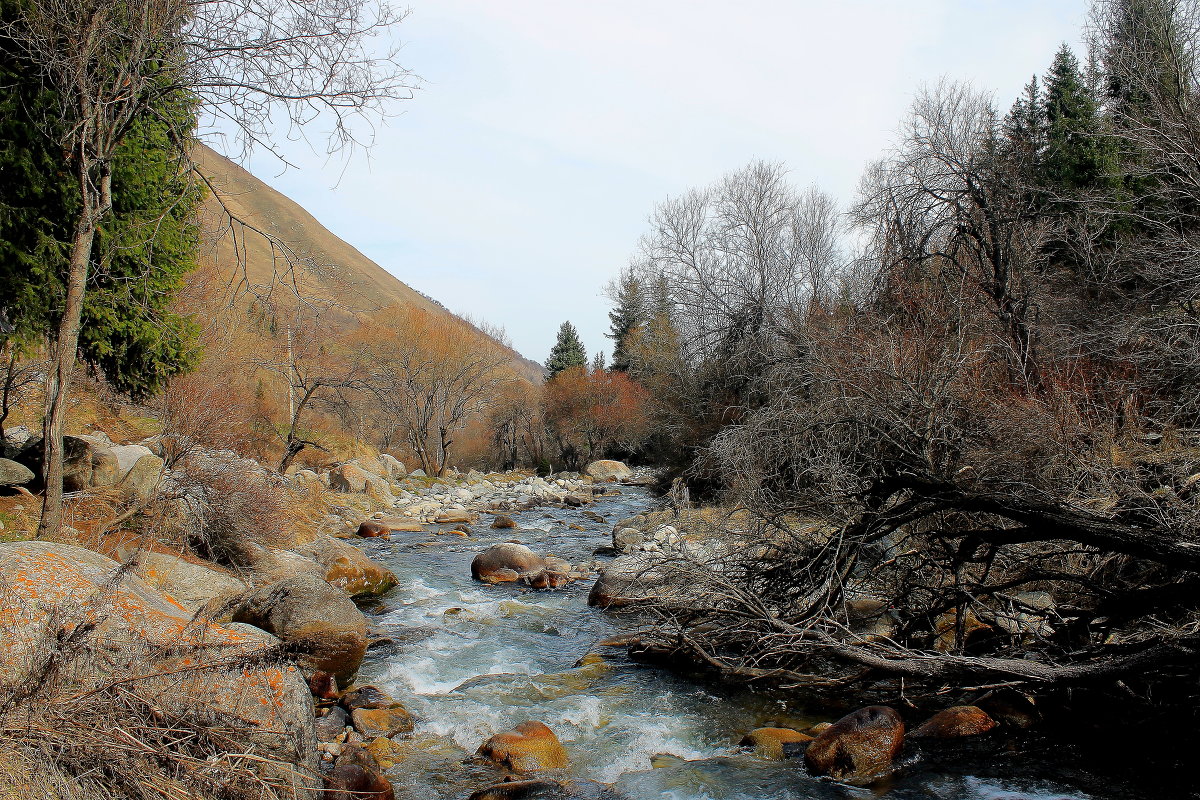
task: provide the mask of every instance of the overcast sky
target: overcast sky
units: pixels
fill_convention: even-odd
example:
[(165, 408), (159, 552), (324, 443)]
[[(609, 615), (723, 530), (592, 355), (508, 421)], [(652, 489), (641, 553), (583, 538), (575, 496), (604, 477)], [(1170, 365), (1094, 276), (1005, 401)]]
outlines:
[(306, 208), (328, 228), (407, 283), (456, 311), (503, 325), (523, 355), (544, 362), (562, 320), (577, 325), (590, 352), (611, 352), (604, 285), (626, 264), (655, 204), (692, 186), (704, 185), (756, 158), (785, 162), (798, 188), (815, 184), (845, 203), (852, 200), (862, 167), (885, 151), (917, 87), (946, 75), (995, 91), (999, 107), (1006, 110), (1032, 73), (1043, 74), (1061, 41), (1078, 47), (1087, 0), (745, 0), (735, 3), (699, 0), (412, 0), (412, 13), (395, 34), (404, 42), (404, 64), (420, 75), (424, 86), (378, 134), (371, 153), (332, 162), (298, 142), (283, 148), (298, 168), (280, 172), (280, 163), (259, 152), (245, 166)]

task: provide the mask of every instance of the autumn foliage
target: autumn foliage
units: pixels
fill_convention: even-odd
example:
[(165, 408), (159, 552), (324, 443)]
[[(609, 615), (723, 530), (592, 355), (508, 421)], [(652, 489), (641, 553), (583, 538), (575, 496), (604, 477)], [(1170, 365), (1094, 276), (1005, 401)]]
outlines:
[(545, 384), (543, 401), (546, 425), (565, 465), (577, 469), (612, 446), (633, 448), (644, 439), (649, 429), (648, 395), (645, 389), (623, 372), (596, 370), (577, 367), (559, 373)]

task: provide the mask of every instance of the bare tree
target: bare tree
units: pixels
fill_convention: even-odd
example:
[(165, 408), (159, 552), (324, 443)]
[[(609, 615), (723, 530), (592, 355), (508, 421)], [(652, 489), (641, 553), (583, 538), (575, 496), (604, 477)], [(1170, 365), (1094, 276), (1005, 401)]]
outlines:
[(407, 442), (428, 475), (444, 475), (449, 466), (449, 457), (456, 435), (471, 419), (484, 412), (512, 377), (504, 368), (512, 356), (500, 345), (488, 346), (481, 343), (473, 329), (457, 319), (439, 320), (422, 311), (408, 310), (400, 323), (393, 327), (376, 326), (376, 333), (371, 335), (371, 372), (368, 382), (385, 414), (400, 421)]
[[(62, 425), (78, 345), (79, 329), (95, 232), (112, 207), (112, 160), (135, 122), (154, 113), (158, 99), (179, 92), (191, 92), (213, 113), (229, 119), (243, 145), (270, 145), (278, 119), (299, 127), (323, 115), (333, 123), (328, 145), (334, 149), (360, 142), (355, 123), (386, 111), (390, 102), (410, 95), (411, 78), (397, 61), (395, 48), (375, 52), (373, 39), (403, 17), (384, 2), (359, 0), (49, 0), (24, 4), (3, 32), (18, 50), (16, 56), (52, 89), (57, 100), (53, 118), (45, 120), (45, 132), (62, 150), (78, 199), (65, 281), (66, 293), (59, 323), (51, 338), (52, 369), (47, 383), (44, 474), (46, 486), (39, 536), (56, 532), (62, 520)], [(175, 138), (181, 154), (187, 155), (187, 137), (181, 130)]]

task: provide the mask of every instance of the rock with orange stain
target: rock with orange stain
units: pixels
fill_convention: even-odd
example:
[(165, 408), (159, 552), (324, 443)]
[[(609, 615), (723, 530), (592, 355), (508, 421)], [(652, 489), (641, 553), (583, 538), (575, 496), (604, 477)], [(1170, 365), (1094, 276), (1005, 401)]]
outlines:
[(353, 597), (379, 596), (393, 588), (398, 583), (394, 573), (369, 557), (354, 545), (326, 535), (317, 537), (312, 543), (296, 548), (297, 552), (313, 560), (323, 571), (323, 579)]
[(135, 573), (149, 584), (178, 602), (191, 613), (206, 607), (212, 609), (246, 591), (247, 585), (226, 571), (215, 567), (191, 562), (177, 556), (159, 552), (141, 551), (132, 557)]
[[(18, 683), (44, 657), (46, 648), (61, 636), (86, 631), (88, 659), (80, 662), (98, 677), (136, 673), (125, 685), (146, 701), (181, 714), (224, 718), (223, 726), (242, 730), (245, 741), (237, 745), (296, 763), (298, 774), (310, 771), (310, 785), (316, 785), (316, 761), (312, 698), (300, 670), (274, 659), (262, 658), (274, 646), (255, 635), (198, 620), (182, 605), (158, 591), (112, 559), (77, 546), (39, 541), (0, 544), (0, 629), (6, 633), (0, 645), (0, 690), (7, 681)], [(314, 797), (308, 790), (299, 790), (298, 798)]]
[(528, 721), (518, 724), (513, 730), (496, 734), (481, 745), (477, 754), (505, 767), (520, 772), (564, 768), (569, 764), (566, 751), (550, 728), (539, 721)]
[(893, 709), (883, 706), (870, 706), (854, 712), (838, 720), (814, 739), (805, 752), (805, 761), (810, 772), (850, 783), (865, 784), (887, 774), (891, 769), (893, 761), (902, 748), (905, 731), (903, 721)]
[(952, 706), (938, 712), (908, 735), (915, 738), (935, 738), (942, 739), (981, 735), (989, 732), (997, 727), (997, 722), (983, 710), (975, 706)]
[(248, 623), (269, 632), (304, 654), (304, 662), (309, 669), (329, 671), (344, 685), (350, 682), (365, 654), (368, 641), (366, 619), (347, 594), (314, 575), (303, 574), (264, 586), (245, 595), (233, 615), (234, 621)]
[(802, 743), (812, 741), (813, 737), (789, 728), (765, 727), (755, 729), (746, 734), (739, 743), (740, 746), (753, 748), (757, 754), (765, 758), (779, 760), (785, 758), (785, 745)]

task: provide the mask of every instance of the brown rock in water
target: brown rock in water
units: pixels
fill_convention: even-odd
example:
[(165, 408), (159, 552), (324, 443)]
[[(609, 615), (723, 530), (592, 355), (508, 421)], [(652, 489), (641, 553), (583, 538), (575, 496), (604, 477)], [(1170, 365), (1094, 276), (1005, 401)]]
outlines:
[(336, 676), (331, 673), (321, 670), (316, 670), (308, 680), (309, 690), (315, 698), (322, 700), (332, 700), (337, 698), (339, 693)]
[(545, 790), (561, 788), (561, 784), (555, 781), (536, 780), (507, 781), (496, 784), (477, 791), (471, 794), (468, 800), (518, 800), (532, 796)]
[[(483, 582), (493, 583), (516, 580), (521, 573), (530, 573), (542, 570), (546, 567), (544, 560), (524, 545), (509, 543), (499, 543), (488, 548), (474, 558), (471, 565), (472, 577)], [(511, 578), (508, 573), (516, 573)]]
[(358, 708), (351, 713), (351, 719), (356, 730), (369, 740), (380, 737), (388, 738), (404, 733), (410, 733), (414, 727), (411, 715), (402, 707), (398, 705), (393, 707), (380, 709)]
[(326, 790), (322, 800), (395, 800), (394, 791), (389, 781), (377, 772), (357, 764), (338, 764), (325, 779)]
[(317, 740), (321, 742), (333, 742), (345, 732), (345, 728), (350, 724), (349, 715), (340, 706), (334, 706), (328, 709), (324, 715), (316, 717), (314, 724)]
[(613, 460), (599, 460), (590, 463), (584, 467), (584, 473), (598, 481), (623, 480), (633, 476), (632, 470), (622, 462)]
[(817, 724), (806, 730), (806, 732), (810, 737), (815, 737), (832, 727), (833, 723), (826, 721)]
[(519, 724), (512, 730), (494, 735), (480, 746), (477, 754), (515, 771), (529, 771), (565, 768), (568, 763), (567, 753), (551, 729), (543, 723), (535, 721), (527, 721)]
[(772, 727), (765, 727), (755, 729), (746, 734), (738, 744), (743, 747), (753, 747), (758, 755), (767, 758), (779, 760), (785, 758), (784, 745), (791, 743), (800, 743), (812, 741), (813, 737), (792, 729)]
[(975, 700), (975, 705), (983, 710), (998, 723), (1014, 728), (1025, 729), (1034, 726), (1041, 718), (1040, 712), (1029, 697), (1013, 689), (1006, 688), (991, 691)]
[(340, 682), (349, 683), (365, 655), (367, 644), (367, 620), (346, 593), (314, 575), (302, 574), (260, 588), (245, 596), (233, 616), (234, 622), (245, 622), (273, 634), (302, 652), (310, 668), (327, 671), (335, 675)]
[(893, 709), (882, 706), (870, 706), (854, 712), (840, 719), (813, 740), (805, 753), (805, 762), (812, 773), (852, 783), (866, 783), (887, 773), (903, 744), (904, 724), (900, 717)]
[(474, 521), (474, 516), (471, 512), (463, 511), (446, 511), (437, 515), (436, 520), (437, 524), (464, 523), (470, 523)]
[(562, 588), (568, 585), (572, 582), (570, 575), (564, 572), (546, 569), (528, 577), (526, 581), (529, 586), (536, 590), (552, 590)]
[(493, 529), (513, 529), (517, 527), (516, 522), (510, 517), (506, 515), (496, 515), (494, 518), (490, 527)]
[(361, 523), (356, 532), (359, 537), (366, 538), (378, 538), (389, 539), (391, 530), (388, 527), (377, 522), (368, 520)]
[(401, 704), (385, 692), (374, 685), (367, 684), (345, 691), (339, 702), (349, 713), (359, 708), (374, 709), (396, 708)]
[(981, 709), (975, 706), (954, 706), (939, 711), (909, 735), (915, 738), (955, 738), (985, 734), (997, 727), (997, 722)]

